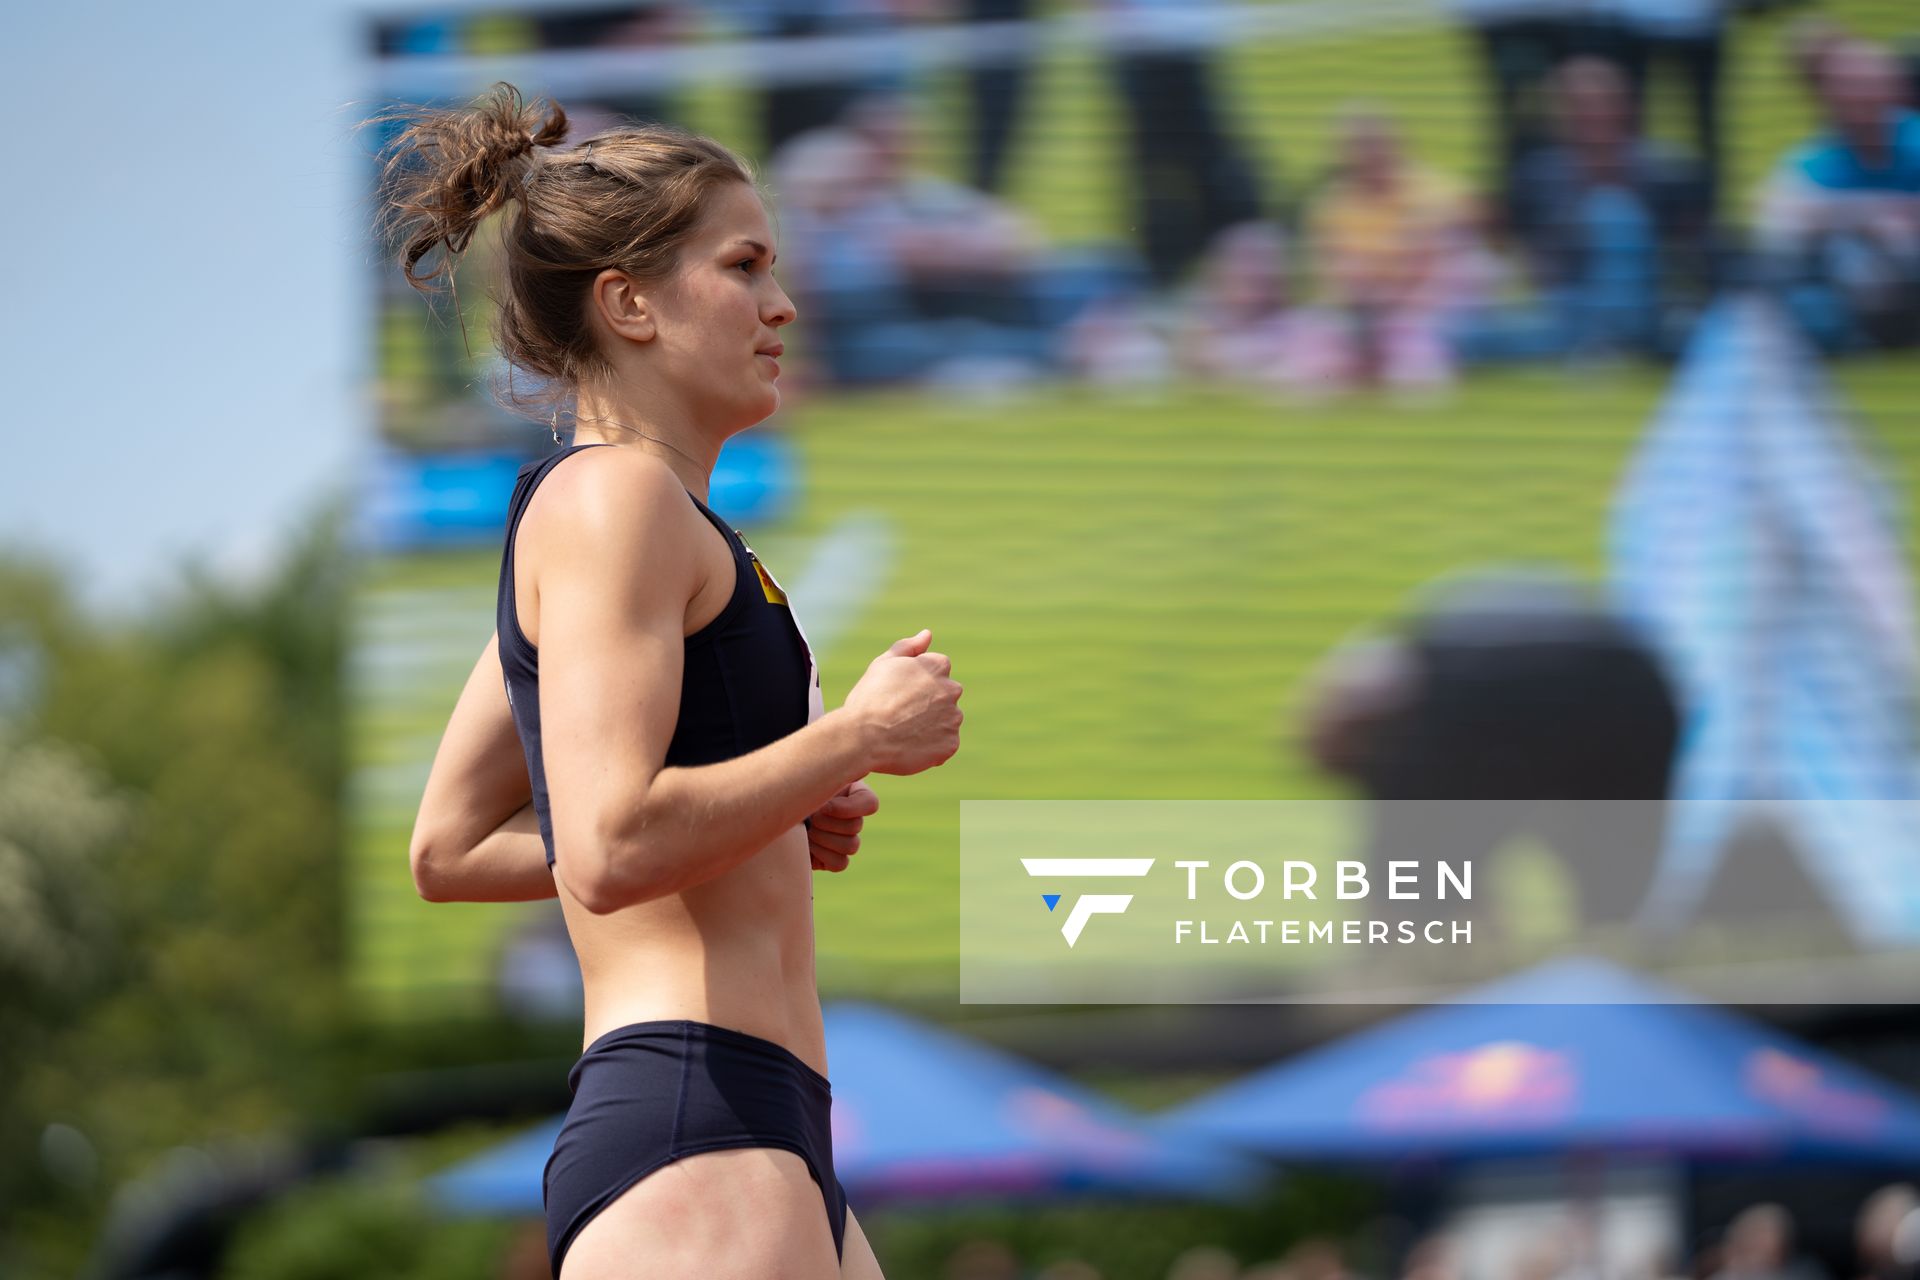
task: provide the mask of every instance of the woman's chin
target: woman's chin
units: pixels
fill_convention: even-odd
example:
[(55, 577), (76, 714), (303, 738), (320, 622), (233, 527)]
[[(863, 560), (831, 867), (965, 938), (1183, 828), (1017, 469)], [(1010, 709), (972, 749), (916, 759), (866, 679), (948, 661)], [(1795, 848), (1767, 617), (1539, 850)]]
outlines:
[(764, 394), (754, 406), (746, 411), (742, 416), (738, 430), (745, 430), (766, 420), (779, 410), (782, 404), (781, 392), (775, 384), (767, 383)]

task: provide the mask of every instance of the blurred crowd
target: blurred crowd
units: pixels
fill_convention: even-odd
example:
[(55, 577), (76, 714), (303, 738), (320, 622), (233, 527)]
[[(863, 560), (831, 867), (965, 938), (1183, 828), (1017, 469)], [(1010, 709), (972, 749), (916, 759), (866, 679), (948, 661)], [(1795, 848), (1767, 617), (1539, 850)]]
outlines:
[[(1471, 1242), (1444, 1230), (1417, 1237), (1388, 1272), (1402, 1280), (1911, 1280), (1920, 1274), (1920, 1194), (1913, 1185), (1895, 1182), (1868, 1196), (1856, 1214), (1850, 1256), (1830, 1268), (1801, 1245), (1792, 1213), (1780, 1203), (1751, 1204), (1691, 1251), (1625, 1246), (1606, 1240), (1590, 1207), (1566, 1204), (1563, 1214), (1522, 1238)], [(1316, 1236), (1296, 1243), (1282, 1257), (1243, 1263), (1225, 1248), (1203, 1244), (1185, 1250), (1168, 1267), (1165, 1280), (1361, 1280), (1370, 1270), (1352, 1264), (1340, 1241)], [(959, 1246), (949, 1257), (941, 1280), (1102, 1280), (1099, 1268), (1071, 1258), (1028, 1266), (1004, 1244), (982, 1239)]]
[[(1464, 363), (1675, 355), (1705, 302), (1734, 275), (1777, 285), (1810, 336), (1829, 353), (1909, 345), (1920, 335), (1920, 130), (1911, 75), (1892, 51), (1814, 19), (1795, 25), (1785, 51), (1827, 123), (1821, 133), (1782, 157), (1766, 183), (1750, 235), (1738, 235), (1720, 218), (1717, 53), (1725, 11), (1697, 4), (1698, 32), (1642, 34), (1624, 19), (1544, 21), (1537, 3), (1524, 24), (1483, 23), (1500, 141), (1499, 190), (1483, 191), (1418, 159), (1392, 116), (1359, 102), (1340, 112), (1332, 167), (1286, 211), (1264, 212), (1256, 179), (1210, 103), (1204, 54), (1183, 50), (1188, 75), (1149, 78), (1205, 169), (1183, 174), (1157, 162), (1149, 110), (1130, 111), (1141, 244), (1049, 244), (1030, 219), (995, 192), (913, 171), (908, 102), (888, 94), (855, 96), (836, 119), (792, 138), (773, 161), (795, 291), (819, 337), (823, 376), (842, 385), (1054, 375), (1104, 382), (1150, 382), (1175, 374), (1258, 383), (1310, 398), (1373, 383), (1416, 395), (1446, 387)], [(1641, 128), (1649, 57), (1710, 42), (1692, 148), (1652, 140)], [(1221, 182), (1229, 192), (1168, 211), (1168, 190), (1206, 191)], [(1536, 94), (1523, 96), (1513, 48), (1532, 52)]]
[[(1392, 113), (1358, 100), (1336, 110), (1331, 164), (1282, 192), (1237, 127), (1216, 75), (1223, 23), (1249, 11), (1213, 0), (1105, 0), (1083, 6), (1107, 34), (1098, 42), (1122, 135), (1125, 240), (1059, 242), (1007, 196), (1010, 144), (1026, 110), (1037, 48), (1031, 0), (729, 0), (696, 10), (675, 2), (528, 14), (495, 45), (563, 51), (684, 47), (705, 24), (765, 51), (792, 37), (833, 37), (806, 55), (754, 54), (763, 75), (751, 106), (782, 244), (781, 275), (803, 311), (789, 387), (913, 384), (973, 388), (1044, 378), (1147, 385), (1177, 376), (1251, 384), (1307, 400), (1374, 384), (1416, 400), (1444, 390), (1468, 364), (1675, 356), (1710, 298), (1731, 282), (1774, 288), (1818, 348), (1832, 355), (1920, 343), (1920, 62), (1812, 15), (1793, 21), (1777, 54), (1822, 121), (1816, 133), (1780, 156), (1738, 219), (1723, 196), (1722, 64), (1732, 22), (1776, 0), (1448, 0), (1483, 74), (1491, 151), (1477, 179), (1425, 162)], [(925, 171), (906, 46), (857, 45), (919, 31), (970, 43), (960, 62), (965, 118), (954, 123), (962, 179)], [(577, 138), (621, 119), (676, 120), (676, 90), (658, 86), (571, 100)], [(385, 29), (383, 53), (470, 52), (475, 34), (420, 21)], [(1656, 73), (1679, 84), (1689, 136), (1680, 142), (1649, 135), (1647, 103)]]

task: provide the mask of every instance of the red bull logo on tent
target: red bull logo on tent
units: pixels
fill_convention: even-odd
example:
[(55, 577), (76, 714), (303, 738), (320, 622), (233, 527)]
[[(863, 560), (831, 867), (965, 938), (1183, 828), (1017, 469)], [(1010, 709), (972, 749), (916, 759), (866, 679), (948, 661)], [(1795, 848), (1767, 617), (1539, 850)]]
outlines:
[(1748, 1058), (1743, 1074), (1745, 1086), (1753, 1096), (1791, 1111), (1804, 1119), (1826, 1127), (1859, 1131), (1873, 1128), (1886, 1115), (1887, 1105), (1883, 1098), (1833, 1082), (1817, 1064), (1772, 1047), (1755, 1050)]
[(1522, 1042), (1501, 1040), (1461, 1051), (1429, 1055), (1410, 1064), (1402, 1074), (1365, 1092), (1357, 1103), (1363, 1122), (1385, 1127), (1482, 1120), (1549, 1120), (1565, 1115), (1575, 1098), (1577, 1072), (1569, 1055)]

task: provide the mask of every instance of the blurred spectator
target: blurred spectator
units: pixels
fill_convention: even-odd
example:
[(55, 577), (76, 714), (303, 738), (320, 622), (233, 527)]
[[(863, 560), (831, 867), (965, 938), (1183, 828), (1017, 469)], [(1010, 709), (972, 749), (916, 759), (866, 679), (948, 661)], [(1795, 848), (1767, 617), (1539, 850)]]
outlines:
[(1449, 181), (1406, 158), (1395, 126), (1371, 109), (1349, 109), (1341, 124), (1337, 172), (1307, 213), (1306, 225), (1325, 298), (1339, 319), (1339, 341), (1332, 374), (1341, 385), (1381, 382), (1400, 388), (1433, 388), (1450, 383), (1454, 370), (1444, 331), (1452, 315), (1476, 300), (1475, 259), (1465, 234), (1462, 195)]
[(1793, 1255), (1793, 1219), (1786, 1209), (1777, 1204), (1761, 1204), (1750, 1207), (1734, 1218), (1725, 1235), (1721, 1269), (1716, 1273), (1716, 1280), (1824, 1280), (1824, 1273), (1816, 1264)]
[(1340, 1245), (1332, 1239), (1321, 1237), (1310, 1237), (1300, 1241), (1287, 1251), (1282, 1263), (1297, 1280), (1353, 1280), (1353, 1274), (1348, 1268)]
[(1278, 1260), (1253, 1264), (1240, 1274), (1239, 1280), (1294, 1280), (1294, 1273)]
[(1855, 1236), (1857, 1263), (1856, 1280), (1911, 1280), (1920, 1273), (1920, 1194), (1911, 1184), (1899, 1183), (1880, 1188), (1864, 1203), (1856, 1219)]
[(887, 223), (887, 246), (909, 277), (920, 313), (936, 317), (953, 313), (1058, 332), (1094, 302), (1129, 296), (1148, 286), (1146, 270), (1134, 250), (1122, 244), (1051, 245), (1032, 219), (1007, 202), (981, 191), (911, 167), (915, 146), (911, 102), (899, 95), (875, 94), (862, 99), (848, 110), (845, 123), (870, 144), (875, 160), (873, 204)]
[(946, 362), (989, 360), (1036, 373), (1049, 363), (1053, 343), (1038, 327), (994, 323), (973, 317), (926, 318), (918, 311), (910, 277), (891, 244), (899, 219), (879, 201), (878, 163), (871, 144), (851, 130), (830, 127), (797, 137), (773, 162), (788, 285), (808, 323), (807, 348), (832, 382), (860, 386), (920, 378), (935, 374)]
[(921, 315), (965, 314), (1002, 323), (1027, 324), (1034, 319), (1020, 285), (1044, 240), (1032, 220), (1008, 203), (977, 189), (911, 167), (915, 144), (912, 103), (902, 95), (868, 94), (849, 107), (841, 121), (867, 144), (873, 161), (868, 213), (886, 227), (885, 249), (908, 277)]
[(1205, 244), (1226, 227), (1262, 216), (1259, 178), (1216, 101), (1210, 64), (1211, 46), (1189, 38), (1218, 6), (1218, 0), (1100, 0), (1100, 7), (1123, 24), (1113, 66), (1129, 123), (1134, 197), (1147, 265), (1157, 286), (1173, 285), (1196, 260)]
[(1063, 358), (1072, 376), (1097, 385), (1151, 385), (1163, 382), (1173, 370), (1173, 356), (1169, 343), (1150, 309), (1135, 297), (1122, 295), (1093, 303), (1070, 323), (1063, 339)]
[(1906, 103), (1906, 82), (1898, 60), (1882, 46), (1851, 37), (1815, 44), (1803, 53), (1827, 124), (1823, 133), (1786, 156), (1763, 192), (1755, 227), (1759, 246), (1774, 274), (1784, 282), (1789, 306), (1809, 333), (1829, 351), (1909, 344), (1920, 337), (1920, 116)]
[(1549, 1256), (1555, 1259), (1551, 1280), (1612, 1280), (1602, 1261), (1602, 1232), (1597, 1205), (1591, 1199), (1577, 1198), (1564, 1204), (1562, 1221), (1557, 1231), (1548, 1241)]
[(1605, 355), (1664, 346), (1663, 312), (1670, 291), (1665, 276), (1676, 262), (1696, 261), (1706, 241), (1703, 187), (1697, 167), (1671, 150), (1636, 137), (1627, 82), (1617, 66), (1596, 58), (1576, 58), (1560, 66), (1552, 81), (1556, 142), (1529, 155), (1516, 176), (1510, 232), (1524, 254), (1538, 302), (1481, 314), (1459, 334), (1463, 355), (1483, 359)]
[(1728, 0), (1607, 0), (1625, 34), (1622, 62), (1629, 81), (1635, 121), (1644, 121), (1648, 84), (1654, 71), (1664, 66), (1677, 72), (1685, 87), (1692, 131), (1692, 151), (1699, 164), (1701, 216), (1710, 223), (1717, 208), (1722, 149), (1719, 95)]
[(1123, 302), (1145, 284), (1144, 269), (1123, 245), (1049, 246), (1033, 222), (1004, 201), (913, 167), (912, 114), (905, 99), (885, 95), (865, 97), (848, 110), (844, 125), (802, 136), (775, 159), (783, 232), (794, 264), (793, 286), (809, 317), (833, 381), (857, 385), (921, 378), (1025, 378), (1068, 366), (1072, 355), (1074, 324), (1093, 309)]
[(1037, 1273), (1035, 1280), (1102, 1280), (1102, 1273), (1090, 1263), (1076, 1259), (1067, 1259), (1047, 1265)]
[(954, 1249), (943, 1267), (942, 1280), (1020, 1280), (1021, 1271), (1017, 1257), (1005, 1244), (994, 1240), (980, 1239), (966, 1242)]
[(1808, 15), (1798, 19), (1788, 27), (1784, 40), (1786, 57), (1792, 70), (1808, 94), (1817, 98), (1819, 94), (1820, 64), (1826, 53), (1847, 38), (1845, 30), (1830, 18), (1820, 15)]
[(1457, 1280), (1459, 1270), (1452, 1239), (1444, 1233), (1436, 1232), (1419, 1238), (1409, 1249), (1402, 1267), (1402, 1280)]
[(1295, 306), (1285, 232), (1275, 223), (1254, 220), (1224, 230), (1208, 248), (1201, 271), (1180, 309), (1175, 338), (1176, 365), (1188, 375), (1276, 387), (1291, 386), (1310, 391), (1333, 384), (1341, 351), (1338, 319), (1326, 310)]
[(1216, 1246), (1202, 1245), (1189, 1248), (1176, 1257), (1166, 1273), (1166, 1280), (1239, 1280), (1241, 1274), (1237, 1259), (1230, 1253)]
[(1512, 180), (1526, 154), (1546, 140), (1534, 102), (1535, 90), (1564, 55), (1567, 27), (1574, 14), (1584, 8), (1583, 0), (1447, 0), (1454, 16), (1473, 29), (1481, 50), (1490, 97), (1494, 151), (1488, 167), (1500, 184), (1498, 199), (1504, 216), (1511, 217), (1513, 191)]
[(1566, 1268), (1567, 1252), (1566, 1244), (1557, 1235), (1537, 1234), (1517, 1248), (1512, 1263), (1511, 1280), (1559, 1280)]
[(1495, 145), (1491, 171), (1500, 177), (1499, 204), (1506, 217), (1515, 213), (1516, 178), (1530, 153), (1548, 142), (1550, 129), (1537, 92), (1566, 60), (1581, 57), (1599, 57), (1618, 67), (1626, 78), (1637, 129), (1651, 73), (1664, 66), (1678, 73), (1687, 94), (1694, 152), (1702, 161), (1703, 195), (1710, 212), (1716, 195), (1721, 145), (1719, 90), (1728, 0), (1449, 0), (1454, 14), (1473, 28), (1481, 46), (1491, 98)]

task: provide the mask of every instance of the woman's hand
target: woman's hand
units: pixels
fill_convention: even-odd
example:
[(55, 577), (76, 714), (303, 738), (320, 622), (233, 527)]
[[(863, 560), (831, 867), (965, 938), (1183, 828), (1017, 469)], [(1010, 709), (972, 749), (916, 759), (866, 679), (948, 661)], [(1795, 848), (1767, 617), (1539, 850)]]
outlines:
[(829, 801), (806, 820), (812, 869), (834, 872), (844, 871), (859, 846), (859, 835), (865, 818), (878, 810), (878, 796), (864, 780), (855, 780), (836, 793)]
[(946, 655), (929, 651), (931, 632), (924, 629), (913, 636), (897, 641), (872, 661), (859, 682), (849, 692), (842, 707), (863, 723), (871, 749), (868, 771), (908, 776), (942, 764), (957, 752), (963, 714), (957, 705), (963, 686), (950, 678), (951, 662)]

